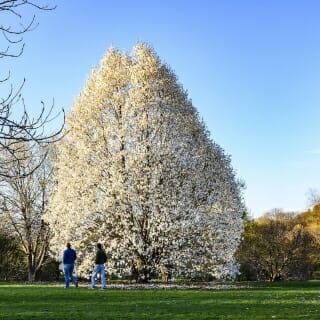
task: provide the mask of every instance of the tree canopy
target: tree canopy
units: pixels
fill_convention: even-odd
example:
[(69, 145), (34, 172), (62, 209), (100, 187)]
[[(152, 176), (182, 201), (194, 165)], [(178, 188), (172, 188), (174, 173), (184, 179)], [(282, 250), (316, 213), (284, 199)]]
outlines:
[(180, 273), (206, 272), (218, 277), (234, 274), (237, 270), (233, 255), (238, 245), (243, 227), (242, 219), (244, 210), (241, 195), (241, 186), (237, 181), (228, 156), (220, 146), (212, 141), (208, 131), (172, 70), (160, 60), (152, 48), (143, 43), (138, 43), (131, 54), (121, 52), (113, 47), (108, 50), (98, 69), (94, 69), (67, 117), (66, 135), (58, 148), (56, 186), (47, 220), (55, 234), (52, 242), (53, 248), (58, 255), (66, 241), (72, 241), (75, 248), (79, 250), (80, 270), (85, 273), (92, 269), (92, 249), (97, 241), (103, 242), (109, 255), (108, 269), (117, 274), (136, 273), (140, 279), (148, 280), (162, 265), (173, 264)]

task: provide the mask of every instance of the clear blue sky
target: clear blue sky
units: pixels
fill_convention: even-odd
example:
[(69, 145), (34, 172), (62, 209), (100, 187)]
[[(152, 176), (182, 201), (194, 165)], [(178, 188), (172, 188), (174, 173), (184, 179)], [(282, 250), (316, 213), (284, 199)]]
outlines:
[(25, 36), (26, 47), (23, 57), (2, 61), (1, 70), (5, 72), (9, 67), (12, 71), (12, 81), (15, 85), (26, 76), (27, 82), (23, 91), (28, 108), (34, 110), (40, 107), (40, 99), (49, 105), (54, 97), (57, 110), (60, 106), (69, 110), (75, 98), (80, 92), (92, 67), (97, 65), (109, 46), (113, 45), (128, 52), (139, 39), (152, 45), (160, 57), (172, 67), (210, 130), (213, 140), (220, 144), (231, 157), (237, 176), (246, 182), (245, 201), (253, 216), (259, 216), (273, 208), (298, 211), (305, 209), (307, 200), (306, 192), (311, 188), (320, 189), (320, 173), (319, 169), (320, 151), (320, 1), (314, 0), (163, 0), (125, 0), (121, 1), (97, 0), (49, 0), (45, 2), (59, 5), (55, 11), (36, 14), (40, 27)]

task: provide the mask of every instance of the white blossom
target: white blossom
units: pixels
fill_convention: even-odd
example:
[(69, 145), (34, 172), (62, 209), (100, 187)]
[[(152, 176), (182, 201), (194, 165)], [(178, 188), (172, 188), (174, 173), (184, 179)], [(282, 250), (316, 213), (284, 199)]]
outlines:
[(109, 257), (108, 268), (110, 272), (122, 275), (127, 273), (136, 272), (146, 280), (164, 264), (173, 264), (180, 273), (205, 272), (219, 278), (236, 273), (233, 255), (238, 245), (243, 227), (242, 217), (243, 207), (240, 190), (228, 157), (220, 146), (211, 141), (209, 133), (175, 75), (166, 64), (162, 63), (153, 50), (147, 45), (138, 42), (130, 55), (111, 48), (102, 60), (99, 68), (93, 71), (67, 118), (66, 137), (60, 144), (57, 165), (57, 184), (51, 204), (51, 209), (46, 218), (54, 232), (52, 247), (55, 252), (60, 252), (67, 241), (71, 240), (79, 255), (79, 270), (86, 274), (92, 267), (95, 242), (103, 242)]

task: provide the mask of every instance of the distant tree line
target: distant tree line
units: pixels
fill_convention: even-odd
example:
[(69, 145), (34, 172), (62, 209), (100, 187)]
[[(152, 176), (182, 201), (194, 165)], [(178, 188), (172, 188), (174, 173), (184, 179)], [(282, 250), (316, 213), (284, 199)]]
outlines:
[(237, 260), (240, 264), (240, 280), (264, 280), (268, 281), (289, 280), (306, 280), (316, 277), (320, 264), (319, 250), (320, 238), (320, 203), (316, 203), (310, 210), (298, 214), (285, 212), (276, 209), (257, 219), (247, 219), (241, 243), (236, 254)]

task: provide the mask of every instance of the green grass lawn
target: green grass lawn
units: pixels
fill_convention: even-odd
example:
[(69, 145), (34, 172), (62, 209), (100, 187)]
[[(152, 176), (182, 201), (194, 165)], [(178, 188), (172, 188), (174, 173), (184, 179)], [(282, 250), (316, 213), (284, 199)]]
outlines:
[(35, 285), (26, 285), (0, 284), (0, 319), (25, 319), (57, 320), (64, 319), (180, 319), (187, 320), (214, 319), (320, 319), (320, 281), (310, 282), (288, 282), (273, 284), (258, 284), (253, 288), (222, 290), (161, 290), (139, 289), (134, 290), (108, 289), (103, 291), (98, 289), (89, 291), (86, 287), (73, 288), (66, 290), (63, 286)]

